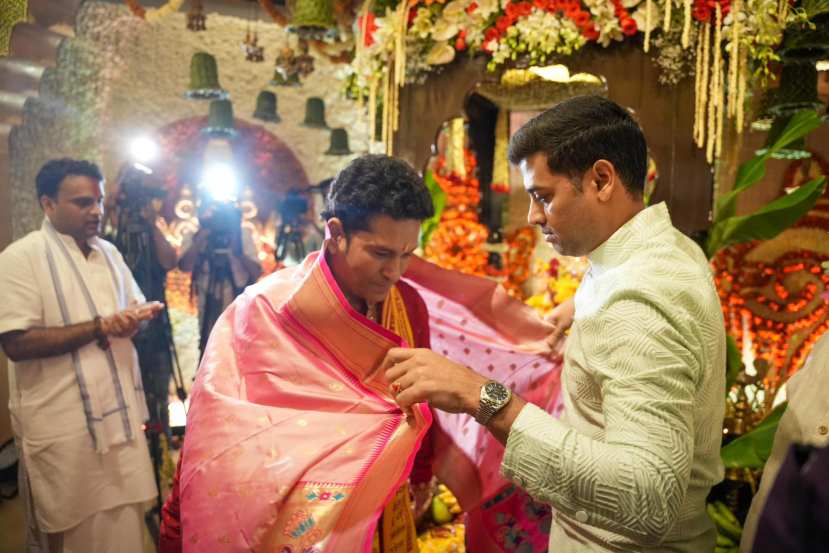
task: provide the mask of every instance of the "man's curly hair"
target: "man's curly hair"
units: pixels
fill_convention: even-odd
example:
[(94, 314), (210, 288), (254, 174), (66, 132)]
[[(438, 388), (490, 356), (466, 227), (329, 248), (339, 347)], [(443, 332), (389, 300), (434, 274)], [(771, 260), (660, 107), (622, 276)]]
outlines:
[(336, 217), (342, 221), (344, 229), (347, 235), (355, 231), (368, 230), (372, 218), (379, 215), (386, 215), (396, 220), (412, 219), (421, 221), (434, 215), (434, 209), (430, 194), (422, 179), (410, 165), (402, 160), (383, 155), (374, 155), (368, 154), (355, 159), (339, 172), (331, 185), (322, 217), (326, 220)]

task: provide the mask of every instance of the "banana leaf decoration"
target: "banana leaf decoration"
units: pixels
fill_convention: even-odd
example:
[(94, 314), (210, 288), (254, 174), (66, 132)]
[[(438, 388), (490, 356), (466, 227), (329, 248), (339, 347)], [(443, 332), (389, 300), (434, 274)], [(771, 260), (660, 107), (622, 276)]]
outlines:
[(424, 176), (424, 181), (430, 193), (434, 208), (434, 215), (430, 218), (423, 221), (421, 226), (420, 237), (420, 247), (425, 249), (430, 239), (432, 233), (438, 228), (446, 203), (446, 194), (435, 179), (432, 170), (427, 170)]
[(775, 143), (761, 154), (754, 157), (740, 166), (733, 190), (717, 200), (714, 220), (706, 245), (706, 253), (710, 259), (721, 249), (730, 245), (757, 239), (767, 240), (775, 237), (811, 210), (825, 189), (826, 183), (825, 177), (820, 177), (801, 186), (793, 192), (775, 200), (751, 214), (742, 216), (735, 216), (737, 199), (744, 192), (762, 180), (765, 175), (765, 164), (773, 153), (806, 136), (823, 123), (815, 110), (803, 110), (794, 115), (786, 128)]
[[(751, 214), (740, 216), (736, 215), (737, 198), (764, 178), (766, 163), (774, 153), (805, 137), (823, 123), (815, 110), (803, 110), (795, 114), (774, 144), (739, 167), (736, 181), (732, 191), (722, 196), (716, 203), (713, 224), (706, 243), (706, 253), (710, 259), (721, 249), (731, 245), (758, 239), (765, 240), (772, 239), (809, 212), (823, 193), (827, 184), (824, 176), (802, 185), (792, 192), (769, 203)], [(762, 469), (770, 455), (776, 430), (787, 404), (783, 403), (772, 410), (762, 422), (749, 432), (729, 443), (721, 449), (721, 456), (726, 468), (739, 468)], [(727, 345), (726, 394), (730, 390), (742, 368), (740, 352), (733, 338), (729, 335)], [(829, 6), (829, 0), (814, 0), (812, 10), (822, 12), (824, 7)]]
[(726, 468), (739, 468), (762, 469), (771, 453), (774, 437), (780, 420), (788, 404), (784, 401), (770, 412), (762, 422), (749, 432), (732, 441), (721, 449), (721, 457)]
[(725, 390), (727, 395), (736, 381), (739, 374), (743, 368), (742, 357), (736, 342), (732, 336), (728, 335), (726, 346), (727, 344), (726, 358), (727, 362), (726, 369), (726, 377)]

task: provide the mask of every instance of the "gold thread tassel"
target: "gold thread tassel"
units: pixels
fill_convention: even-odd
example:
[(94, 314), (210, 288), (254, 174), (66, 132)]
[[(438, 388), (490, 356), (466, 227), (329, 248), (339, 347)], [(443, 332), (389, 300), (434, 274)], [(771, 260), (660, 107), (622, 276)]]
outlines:
[(715, 19), (714, 38), (712, 46), (713, 64), (710, 81), (710, 92), (708, 102), (708, 114), (706, 159), (709, 163), (713, 162), (717, 137), (717, 111), (718, 107), (721, 67), (721, 12), (720, 3), (715, 3)]
[(684, 14), (682, 38), (681, 39), (681, 44), (684, 49), (688, 48), (690, 43), (692, 12), (692, 0), (684, 0)]
[(702, 101), (701, 89), (703, 68), (702, 64), (703, 60), (702, 45), (703, 45), (702, 30), (701, 26), (698, 33), (696, 44), (695, 61), (694, 103), (694, 116), (693, 139), (695, 144), (699, 147), (700, 141), (699, 135), (701, 131), (700, 110), (700, 105)]
[(748, 52), (746, 48), (743, 48), (740, 52), (738, 86), (738, 96), (736, 110), (736, 120), (737, 132), (742, 134), (744, 125), (744, 115), (746, 84), (746, 79), (748, 68)]
[(645, 8), (646, 12), (645, 17), (645, 26), (644, 49), (645, 53), (649, 52), (650, 46), (651, 24), (651, 8), (652, 10), (651, 0), (646, 0), (646, 4)]
[(731, 13), (732, 21), (732, 33), (728, 63), (729, 71), (728, 102), (728, 116), (733, 118), (736, 114), (736, 106), (738, 97), (737, 82), (739, 70), (740, 51), (739, 47), (740, 29), (740, 22), (739, 18), (741, 7), (741, 0), (736, 0)]

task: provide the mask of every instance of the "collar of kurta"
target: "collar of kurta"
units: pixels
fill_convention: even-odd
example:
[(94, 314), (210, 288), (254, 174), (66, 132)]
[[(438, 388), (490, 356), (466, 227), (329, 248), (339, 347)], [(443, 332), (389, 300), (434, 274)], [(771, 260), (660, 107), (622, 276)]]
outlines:
[[(47, 223), (55, 229), (55, 233), (70, 251), (75, 251), (83, 256), (83, 253), (72, 236), (59, 232), (51, 221), (48, 216), (45, 216), (41, 227), (41, 230), (45, 232)], [(99, 251), (98, 237), (93, 237), (87, 240), (87, 244), (95, 251)]]
[(666, 205), (663, 201), (641, 211), (623, 225), (606, 241), (588, 255), (591, 266), (591, 271), (596, 275), (620, 265), (630, 258), (631, 252), (641, 248), (650, 236), (664, 232), (670, 229), (672, 225)]

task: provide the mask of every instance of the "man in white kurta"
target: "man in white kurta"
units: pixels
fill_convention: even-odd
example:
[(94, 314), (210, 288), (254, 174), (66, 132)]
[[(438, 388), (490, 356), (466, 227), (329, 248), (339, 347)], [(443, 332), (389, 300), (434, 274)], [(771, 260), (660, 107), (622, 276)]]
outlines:
[(665, 203), (641, 211), (588, 256), (591, 265), (575, 296), (575, 319), (568, 338), (562, 381), (564, 412), (560, 421), (528, 403), (512, 425), (501, 470), (535, 497), (556, 506), (556, 516), (550, 537), (551, 549), (559, 552), (602, 551), (678, 551), (690, 553), (712, 550), (715, 530), (705, 511), (705, 501), (711, 487), (722, 479), (723, 469), (719, 455), (724, 407), (725, 336), (720, 306), (706, 260), (699, 247), (672, 226)]
[(720, 306), (707, 261), (699, 247), (673, 227), (665, 204), (646, 207), (642, 198), (647, 168), (647, 148), (642, 131), (627, 110), (602, 97), (586, 96), (569, 99), (534, 118), (518, 131), (510, 143), (510, 160), (520, 166), (531, 201), (528, 222), (538, 226), (547, 240), (561, 255), (587, 256), (591, 265), (575, 296), (575, 319), (567, 344), (561, 381), (564, 412), (561, 420), (528, 403), (486, 376), (424, 350), (391, 350), (385, 363), (387, 378), (401, 391), (396, 399), (402, 408), (426, 400), (435, 408), (472, 415), (506, 446), (501, 469), (505, 476), (556, 511), (549, 542), (554, 553), (611, 552), (711, 552), (716, 534), (704, 508), (708, 490), (724, 476), (719, 451), (725, 402), (725, 332)]
[[(21, 488), (27, 507), (29, 551), (59, 552), (142, 552), (143, 503), (156, 497), (156, 487), (142, 426), (146, 412), (135, 350), (129, 337), (117, 337), (113, 322), (144, 299), (122, 257), (112, 244), (94, 236), (92, 224), (101, 207), (87, 206), (82, 223), (89, 233), (84, 253), (75, 237), (59, 232), (46, 216), (42, 228), (9, 245), (0, 255), (0, 337), (11, 361), (9, 369), (11, 423), (21, 458)], [(67, 180), (80, 185), (72, 199), (96, 194), (89, 184), (97, 179), (92, 165), (73, 165), (63, 160), (63, 167), (50, 166), (52, 176), (66, 175), (52, 202), (63, 201)], [(70, 339), (77, 347), (67, 352), (67, 326), (76, 329)], [(15, 343), (28, 333), (36, 336), (27, 343)], [(95, 342), (108, 340), (108, 350)], [(89, 323), (96, 316), (101, 323)]]

